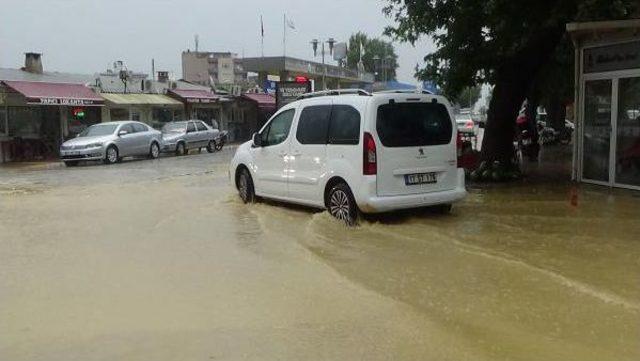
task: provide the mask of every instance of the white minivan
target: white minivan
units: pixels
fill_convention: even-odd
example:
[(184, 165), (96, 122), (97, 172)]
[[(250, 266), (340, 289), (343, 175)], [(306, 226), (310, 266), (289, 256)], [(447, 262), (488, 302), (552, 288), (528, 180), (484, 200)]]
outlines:
[(444, 212), (450, 211), (452, 203), (461, 200), (466, 194), (463, 169), (457, 165), (458, 135), (451, 107), (446, 98), (437, 95), (418, 93), (369, 93), (362, 91), (328, 91), (308, 94), (303, 98), (280, 108), (252, 139), (238, 147), (230, 165), (230, 179), (244, 202), (252, 202), (260, 197), (327, 209), (331, 215), (350, 224), (356, 223), (358, 212), (373, 213), (435, 205)]

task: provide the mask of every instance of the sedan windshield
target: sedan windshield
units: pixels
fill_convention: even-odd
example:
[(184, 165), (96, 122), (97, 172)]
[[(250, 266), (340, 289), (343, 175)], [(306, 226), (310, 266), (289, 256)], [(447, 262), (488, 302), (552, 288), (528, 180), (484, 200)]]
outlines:
[(86, 137), (101, 136), (113, 134), (117, 128), (117, 124), (101, 124), (97, 125), (93, 125), (87, 128), (78, 135), (80, 137)]
[(165, 133), (181, 133), (185, 132), (185, 123), (170, 123), (166, 125), (162, 128), (162, 132)]

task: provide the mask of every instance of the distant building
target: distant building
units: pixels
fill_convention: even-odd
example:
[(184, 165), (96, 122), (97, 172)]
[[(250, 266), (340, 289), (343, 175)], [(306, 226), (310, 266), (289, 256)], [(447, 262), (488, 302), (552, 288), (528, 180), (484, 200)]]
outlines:
[(182, 53), (182, 78), (187, 81), (193, 83), (208, 86), (239, 84), (246, 82), (247, 78), (247, 74), (242, 65), (242, 60), (238, 58), (237, 54), (229, 52), (192, 52), (188, 50)]

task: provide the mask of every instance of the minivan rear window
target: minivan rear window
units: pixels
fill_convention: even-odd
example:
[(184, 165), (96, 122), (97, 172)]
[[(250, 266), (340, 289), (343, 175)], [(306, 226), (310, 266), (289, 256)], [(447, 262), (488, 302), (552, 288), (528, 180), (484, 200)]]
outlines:
[(377, 116), (376, 129), (381, 142), (386, 147), (402, 147), (421, 146), (442, 145), (450, 143), (452, 136), (452, 124), (447, 109), (443, 104), (435, 103), (391, 103), (378, 106)]

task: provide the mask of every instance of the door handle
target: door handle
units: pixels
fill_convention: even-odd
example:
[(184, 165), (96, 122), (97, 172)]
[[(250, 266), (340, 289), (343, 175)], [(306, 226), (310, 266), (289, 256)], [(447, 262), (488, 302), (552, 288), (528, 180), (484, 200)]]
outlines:
[(302, 152), (297, 150), (294, 150), (291, 155), (294, 156), (298, 156), (302, 155)]
[(285, 151), (282, 151), (278, 152), (278, 154), (280, 157), (284, 157), (288, 155), (287, 154)]

